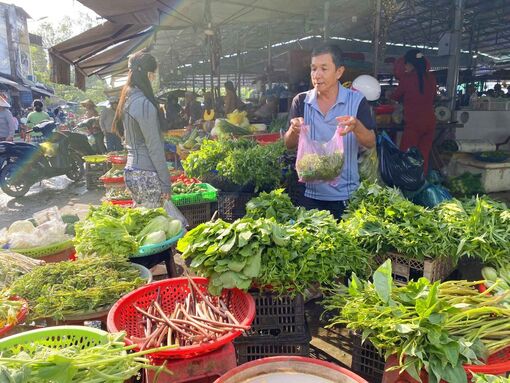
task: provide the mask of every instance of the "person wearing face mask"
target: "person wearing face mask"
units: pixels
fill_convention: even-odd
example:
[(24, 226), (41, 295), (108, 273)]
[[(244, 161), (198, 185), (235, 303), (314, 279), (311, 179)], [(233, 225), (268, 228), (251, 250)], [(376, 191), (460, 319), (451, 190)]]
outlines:
[(157, 68), (156, 59), (146, 51), (142, 50), (131, 55), (128, 62), (129, 71), (126, 85), (123, 87), (113, 122), (113, 132), (124, 138), (128, 154), (127, 163), (124, 171), (126, 186), (130, 191), (136, 204), (150, 208), (160, 207), (162, 202), (170, 197), (171, 187), (169, 171), (167, 167), (161, 130), (165, 125), (166, 121), (155, 98), (151, 84), (151, 80)]
[[(47, 112), (43, 111), (44, 106), (42, 100), (34, 100), (32, 104), (34, 111), (28, 114), (27, 118), (27, 122), (26, 124), (29, 129), (33, 129), (33, 127), (40, 123), (44, 121), (48, 121), (52, 120)], [(32, 131), (30, 134), (30, 141), (33, 143), (40, 143), (44, 141), (43, 134), (42, 132), (36, 132)]]
[(358, 188), (360, 183), (357, 158), (360, 147), (371, 148), (375, 146), (375, 122), (372, 116), (368, 102), (361, 93), (344, 88), (341, 84), (340, 80), (345, 70), (341, 49), (333, 44), (324, 44), (314, 49), (311, 60), (311, 78), (314, 89), (298, 94), (293, 100), (289, 115), (289, 127), (284, 138), (285, 144), (288, 149), (293, 149), (298, 146), (299, 138), (302, 125), (310, 126), (309, 132), (311, 140), (320, 141), (329, 141), (337, 131), (337, 127), (343, 127), (342, 131), (344, 151), (344, 163), (341, 173), (340, 182), (335, 186), (325, 182), (316, 184), (306, 184), (304, 195), (298, 203), (308, 209), (328, 210), (339, 220), (350, 197)]
[(4, 98), (0, 96), (0, 141), (13, 141), (16, 128), (13, 115), (9, 109), (11, 106)]
[(424, 171), (427, 175), (430, 150), (431, 150), (435, 134), (436, 120), (434, 110), (434, 102), (436, 94), (436, 83), (435, 76), (429, 72), (429, 64), (421, 51), (417, 49), (411, 49), (406, 53), (404, 57), (398, 60), (396, 64), (395, 73), (400, 83), (391, 96), (395, 101), (403, 101), (405, 126), (400, 144), (400, 149), (404, 151), (414, 146), (419, 149), (424, 158)]

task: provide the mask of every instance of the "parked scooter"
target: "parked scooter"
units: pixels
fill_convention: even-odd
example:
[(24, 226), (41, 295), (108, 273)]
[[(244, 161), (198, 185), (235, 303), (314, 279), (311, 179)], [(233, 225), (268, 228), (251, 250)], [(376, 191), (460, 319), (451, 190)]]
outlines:
[(73, 181), (78, 181), (84, 177), (84, 164), (81, 156), (95, 154), (84, 135), (77, 133), (55, 131), (56, 126), (54, 122), (44, 122), (34, 127), (33, 131), (42, 131), (46, 141), (38, 145), (22, 142), (0, 142), (0, 189), (11, 197), (23, 197), (35, 183), (57, 176), (65, 175)]

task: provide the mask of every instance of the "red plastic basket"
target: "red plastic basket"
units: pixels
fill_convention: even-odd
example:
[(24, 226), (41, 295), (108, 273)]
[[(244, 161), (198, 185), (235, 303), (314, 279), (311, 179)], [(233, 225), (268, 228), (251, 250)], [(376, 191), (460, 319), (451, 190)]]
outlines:
[(22, 322), (25, 318), (28, 312), (28, 303), (23, 299), (19, 297), (15, 296), (9, 298), (9, 300), (21, 301), (24, 303), (23, 304), (17, 316), (16, 321), (15, 323), (0, 328), (0, 336), (2, 336), (8, 332), (18, 324)]
[(374, 107), (374, 111), (376, 115), (391, 114), (394, 112), (395, 108), (395, 106), (390, 104), (385, 104), (381, 105)]
[(510, 347), (508, 347), (495, 353), (490, 355), (485, 365), (464, 365), (464, 370), (468, 373), (468, 378), (472, 377), (470, 373), (485, 374), (498, 375), (502, 375), (510, 372)]
[(256, 134), (254, 137), (257, 142), (258, 143), (263, 145), (266, 144), (272, 143), (278, 141), (281, 137), (280, 133), (267, 133), (265, 134)]
[(125, 207), (132, 207), (134, 202), (130, 199), (126, 199), (128, 200), (109, 200), (108, 202), (112, 203), (113, 205), (117, 205)]
[(125, 183), (125, 181), (124, 177), (100, 177), (100, 180), (104, 183)]
[[(159, 290), (162, 308), (166, 312), (172, 312), (177, 302), (183, 303), (190, 290), (187, 278), (172, 278), (145, 285), (126, 295), (113, 305), (108, 315), (107, 322), (108, 331), (113, 332), (123, 331), (127, 332), (126, 343), (133, 344), (128, 338), (131, 336), (143, 338), (145, 336), (143, 325), (141, 324), (142, 316), (134, 307), (134, 304), (143, 309), (147, 309), (152, 301), (156, 299)], [(237, 289), (225, 289), (222, 294), (230, 311), (241, 325), (249, 326), (255, 318), (255, 303), (250, 294)], [(214, 350), (230, 342), (241, 334), (241, 331), (232, 331), (213, 341), (199, 345), (186, 346), (151, 354), (154, 359), (173, 359), (194, 357)], [(203, 292), (207, 292), (208, 279), (194, 276), (193, 280)]]
[(118, 165), (126, 164), (127, 162), (127, 155), (109, 155), (108, 158), (108, 162), (112, 163), (113, 164), (120, 164)]

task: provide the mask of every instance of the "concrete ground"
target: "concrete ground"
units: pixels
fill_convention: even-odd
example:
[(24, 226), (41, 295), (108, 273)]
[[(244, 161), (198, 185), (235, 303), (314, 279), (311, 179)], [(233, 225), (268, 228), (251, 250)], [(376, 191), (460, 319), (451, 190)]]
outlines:
[(19, 198), (13, 198), (0, 191), (0, 229), (8, 226), (16, 220), (31, 218), (34, 213), (50, 207), (56, 206), (61, 210), (62, 214), (77, 214), (82, 217), (86, 212), (90, 204), (98, 204), (104, 194), (104, 190), (87, 191), (84, 181), (74, 183), (64, 176), (59, 176), (42, 182), (33, 186), (26, 196)]

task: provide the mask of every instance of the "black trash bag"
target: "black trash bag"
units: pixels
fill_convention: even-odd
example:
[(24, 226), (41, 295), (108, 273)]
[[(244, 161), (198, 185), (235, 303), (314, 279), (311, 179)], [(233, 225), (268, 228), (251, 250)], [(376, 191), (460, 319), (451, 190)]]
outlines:
[(424, 169), (424, 161), (423, 157), (417, 148), (413, 147), (404, 152), (400, 151), (387, 134), (384, 132), (377, 136), (377, 151), (379, 159), (379, 168), (381, 177), (386, 185), (408, 191), (413, 191), (417, 190), (423, 186), (425, 182)]
[(449, 191), (445, 188), (439, 185), (429, 184), (428, 186), (418, 193), (413, 197), (412, 202), (418, 205), (431, 208), (441, 203), (441, 202), (453, 199), (453, 198)]

